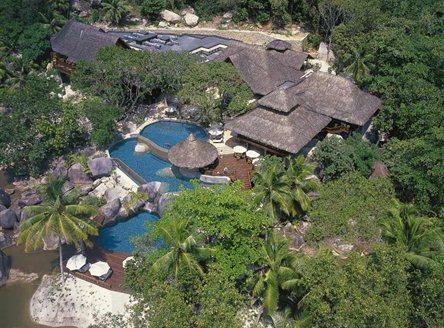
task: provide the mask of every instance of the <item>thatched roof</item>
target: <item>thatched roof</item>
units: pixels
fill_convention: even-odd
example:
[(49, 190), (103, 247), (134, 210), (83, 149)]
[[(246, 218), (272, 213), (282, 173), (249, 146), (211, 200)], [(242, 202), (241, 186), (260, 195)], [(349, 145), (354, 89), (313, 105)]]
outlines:
[(375, 96), (361, 90), (350, 80), (342, 77), (320, 72), (316, 72), (298, 84), (285, 90), (286, 93), (294, 95), (289, 97), (296, 97), (299, 104), (310, 110), (347, 123), (362, 126), (369, 120), (382, 105), (381, 100)]
[(369, 179), (373, 179), (377, 177), (385, 177), (389, 175), (390, 174), (388, 169), (384, 163), (378, 160), (375, 160), (372, 167), (372, 172), (370, 176), (369, 175)]
[(249, 112), (226, 123), (225, 127), (234, 132), (265, 145), (285, 151), (294, 154), (298, 152), (324, 128), (330, 123), (331, 118), (306, 109), (303, 107), (299, 107), (288, 113), (277, 112), (263, 107), (257, 107)]
[(200, 168), (207, 166), (211, 164), (217, 159), (218, 155), (217, 149), (213, 145), (208, 142), (196, 139), (194, 135), (190, 134), (187, 139), (177, 144), (169, 150), (168, 155), (168, 160), (174, 165), (178, 167), (185, 168), (193, 169)]
[(299, 105), (299, 100), (296, 93), (292, 92), (288, 92), (289, 88), (281, 87), (267, 95), (258, 100), (259, 105), (276, 110), (276, 111), (287, 112), (291, 111), (295, 107)]
[(119, 44), (120, 45), (126, 47), (125, 43), (117, 36), (112, 34), (107, 33), (102, 30), (86, 24), (81, 23), (73, 19), (70, 19), (61, 30), (52, 37), (51, 42), (52, 50), (57, 53), (67, 57), (67, 60), (74, 63), (80, 60), (94, 60), (99, 49), (107, 46)]
[(288, 81), (297, 82), (304, 73), (299, 70), (306, 58), (305, 54), (288, 50), (283, 53), (272, 50), (266, 50), (260, 47), (246, 46), (230, 46), (216, 57), (215, 60), (230, 61), (237, 69), (245, 81), (254, 93), (260, 95), (265, 95), (271, 92), (279, 86)]
[(292, 45), (289, 42), (277, 39), (275, 39), (267, 44), (266, 48), (269, 50), (285, 51), (291, 49)]

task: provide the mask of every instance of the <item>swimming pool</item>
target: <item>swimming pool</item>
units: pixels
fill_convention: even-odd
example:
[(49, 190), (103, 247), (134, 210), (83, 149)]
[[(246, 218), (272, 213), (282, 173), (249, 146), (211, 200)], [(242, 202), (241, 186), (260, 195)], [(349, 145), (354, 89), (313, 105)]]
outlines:
[(109, 151), (111, 157), (120, 159), (147, 182), (158, 181), (164, 183), (164, 191), (178, 191), (181, 184), (186, 188), (191, 188), (191, 184), (188, 179), (182, 176), (175, 171), (170, 163), (161, 159), (155, 155), (150, 153), (136, 153), (134, 150), (137, 143), (137, 138), (128, 138), (114, 145)]
[(127, 220), (119, 222), (115, 225), (107, 226), (101, 229), (97, 242), (105, 249), (117, 252), (125, 252), (130, 253), (135, 249), (131, 242), (131, 237), (140, 236), (146, 232), (145, 222), (155, 222), (160, 219), (157, 215), (147, 212), (142, 212)]
[[(135, 172), (148, 182), (155, 181), (163, 182), (163, 192), (171, 192), (178, 191), (181, 185), (188, 189), (192, 187), (190, 180), (177, 173), (172, 167), (171, 163), (163, 160), (151, 153), (136, 153), (134, 150), (137, 143), (137, 138), (130, 138), (118, 142), (109, 149), (109, 153), (111, 157), (120, 159), (123, 162)], [(97, 241), (103, 248), (113, 251), (129, 253), (133, 251), (133, 246), (131, 243), (131, 238), (146, 233), (145, 222), (154, 222), (158, 220), (159, 216), (146, 212), (142, 212), (125, 221), (109, 226), (102, 228)], [(168, 149), (181, 141), (186, 139), (190, 133), (194, 133), (197, 139), (208, 140), (205, 130), (197, 125), (190, 123), (171, 121), (159, 121), (145, 127), (140, 134), (161, 146)]]
[(147, 126), (142, 130), (140, 134), (144, 137), (149, 139), (158, 145), (164, 148), (169, 149), (175, 145), (179, 142), (185, 140), (191, 132), (195, 135), (196, 139), (208, 140), (207, 134), (203, 128), (197, 125), (192, 123), (173, 121), (158, 121)]

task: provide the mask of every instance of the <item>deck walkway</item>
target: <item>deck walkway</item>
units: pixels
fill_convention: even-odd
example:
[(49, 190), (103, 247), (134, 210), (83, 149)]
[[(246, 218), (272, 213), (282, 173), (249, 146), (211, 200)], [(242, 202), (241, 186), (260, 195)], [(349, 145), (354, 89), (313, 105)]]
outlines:
[(111, 290), (126, 293), (130, 293), (122, 287), (124, 279), (124, 269), (122, 265), (123, 260), (132, 255), (128, 253), (112, 252), (106, 251), (96, 246), (92, 249), (87, 249), (85, 253), (88, 262), (92, 264), (98, 261), (102, 261), (107, 262), (113, 271), (111, 277), (104, 282), (93, 276), (89, 272), (83, 273), (76, 272), (74, 271), (70, 273), (77, 277), (97, 285), (104, 288)]
[[(243, 182), (245, 189), (251, 189), (251, 178), (253, 169), (253, 165), (250, 163), (248, 163), (246, 159), (236, 159), (232, 153), (227, 155), (220, 155), (217, 162), (216, 166), (206, 171), (205, 174), (216, 176), (217, 175), (221, 175), (230, 177), (230, 179), (234, 181), (239, 180)], [(228, 169), (226, 174), (224, 171), (225, 167)]]

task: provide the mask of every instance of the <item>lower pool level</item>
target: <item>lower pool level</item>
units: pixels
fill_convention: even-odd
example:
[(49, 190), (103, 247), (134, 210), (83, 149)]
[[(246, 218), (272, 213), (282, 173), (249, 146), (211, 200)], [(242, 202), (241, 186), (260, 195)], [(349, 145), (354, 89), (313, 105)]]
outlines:
[(142, 212), (124, 221), (121, 221), (113, 225), (107, 226), (101, 229), (97, 241), (100, 246), (109, 251), (132, 253), (134, 249), (134, 246), (132, 242), (132, 238), (145, 234), (147, 231), (146, 226), (146, 222), (155, 222), (160, 219), (157, 215), (147, 212)]

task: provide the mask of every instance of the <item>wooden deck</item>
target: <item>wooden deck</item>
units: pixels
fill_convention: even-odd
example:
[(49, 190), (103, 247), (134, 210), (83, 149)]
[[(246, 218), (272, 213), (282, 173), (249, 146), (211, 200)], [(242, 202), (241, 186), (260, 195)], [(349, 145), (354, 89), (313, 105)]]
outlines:
[(251, 189), (251, 178), (253, 169), (253, 165), (247, 162), (246, 158), (240, 159), (235, 158), (233, 154), (227, 155), (220, 155), (217, 162), (215, 166), (206, 171), (205, 174), (214, 176), (219, 175), (229, 176), (232, 181), (238, 180), (242, 181), (245, 189)]
[(111, 290), (126, 293), (130, 292), (122, 287), (124, 279), (124, 270), (122, 264), (123, 260), (132, 255), (128, 253), (110, 252), (106, 251), (96, 246), (92, 249), (87, 249), (85, 255), (89, 263), (94, 263), (98, 261), (103, 261), (108, 263), (113, 271), (112, 276), (105, 281), (101, 281), (97, 278), (89, 274), (89, 272), (84, 273), (74, 272), (69, 272), (77, 277), (97, 285), (104, 288)]

